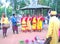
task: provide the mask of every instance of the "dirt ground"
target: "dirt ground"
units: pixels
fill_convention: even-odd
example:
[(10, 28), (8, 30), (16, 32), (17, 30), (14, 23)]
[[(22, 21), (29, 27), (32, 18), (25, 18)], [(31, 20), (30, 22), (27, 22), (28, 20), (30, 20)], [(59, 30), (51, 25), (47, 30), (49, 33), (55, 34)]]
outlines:
[[(29, 40), (34, 40), (34, 37), (39, 36), (40, 39), (45, 39), (46, 37), (47, 29), (44, 28), (41, 32), (28, 32), (24, 33), (26, 32), (21, 32), (19, 28), (19, 34), (13, 34), (12, 29), (11, 28), (7, 30), (7, 37), (5, 38), (3, 38), (2, 34), (2, 30), (0, 30), (0, 44), (20, 44), (19, 41), (28, 39)], [(59, 44), (60, 44), (60, 43), (59, 42)]]

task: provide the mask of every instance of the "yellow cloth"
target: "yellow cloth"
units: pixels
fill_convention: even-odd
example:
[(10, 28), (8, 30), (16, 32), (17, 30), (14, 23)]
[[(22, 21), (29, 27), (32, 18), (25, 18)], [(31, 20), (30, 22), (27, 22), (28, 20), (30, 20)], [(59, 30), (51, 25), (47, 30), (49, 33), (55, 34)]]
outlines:
[(22, 30), (26, 30), (26, 23), (25, 18), (23, 18), (21, 24), (22, 22)]
[[(9, 24), (9, 21), (7, 17), (6, 18), (1, 18), (1, 23), (4, 24), (2, 23), (6, 24)], [(4, 19), (4, 21), (2, 20)]]
[(36, 24), (33, 24), (32, 26), (32, 30), (36, 30)]
[(40, 30), (42, 30), (42, 23), (44, 22), (40, 20)]
[(38, 19), (37, 24), (37, 30), (41, 30), (42, 28), (42, 22), (38, 17), (37, 21)]
[(34, 17), (32, 23), (32, 30), (36, 30), (36, 17)]
[(47, 38), (50, 37), (52, 37), (52, 39), (50, 43), (51, 44), (58, 44), (58, 34), (59, 26), (59, 22), (58, 17), (57, 19), (54, 15), (54, 17), (51, 17), (49, 24), (47, 36)]
[(31, 30), (31, 21), (29, 19), (31, 18), (28, 18), (27, 23), (27, 30)]

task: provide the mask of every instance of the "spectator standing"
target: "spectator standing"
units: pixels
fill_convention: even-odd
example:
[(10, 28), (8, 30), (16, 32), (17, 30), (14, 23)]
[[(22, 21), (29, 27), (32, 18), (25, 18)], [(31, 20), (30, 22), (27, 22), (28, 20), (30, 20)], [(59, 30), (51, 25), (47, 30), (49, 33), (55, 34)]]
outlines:
[(18, 23), (17, 19), (16, 14), (13, 14), (12, 19), (11, 17), (12, 24), (13, 34), (15, 34), (15, 30), (17, 35), (18, 33), (18, 28), (17, 23)]
[(2, 14), (1, 23), (3, 32), (3, 36), (4, 38), (7, 37), (6, 33), (7, 35), (7, 31), (8, 27), (7, 27), (9, 23), (9, 21), (7, 17), (6, 15), (5, 17), (5, 13)]

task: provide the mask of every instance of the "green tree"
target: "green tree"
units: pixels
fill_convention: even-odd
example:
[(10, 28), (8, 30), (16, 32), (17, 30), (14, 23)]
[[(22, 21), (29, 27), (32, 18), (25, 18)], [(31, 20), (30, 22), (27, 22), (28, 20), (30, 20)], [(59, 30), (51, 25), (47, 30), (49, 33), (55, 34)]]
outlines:
[(20, 8), (27, 6), (26, 5), (24, 1), (21, 1), (20, 4)]
[(60, 0), (57, 0), (57, 11), (60, 15)]
[[(8, 16), (12, 15), (12, 7), (10, 5), (7, 9), (6, 7), (7, 15)], [(5, 7), (0, 6), (0, 18), (3, 12), (4, 14), (5, 12)]]
[(39, 0), (39, 4), (44, 5), (50, 6), (52, 9), (52, 10), (56, 10), (57, 9), (56, 6), (57, 8), (56, 2), (57, 4), (57, 0)]
[(51, 0), (38, 0), (38, 3), (42, 5), (48, 5), (49, 7), (49, 2), (50, 4)]
[(5, 8), (4, 7), (0, 6), (0, 18), (3, 12), (6, 12), (4, 10)]
[(11, 16), (12, 14), (12, 7), (10, 5), (7, 9), (7, 16)]

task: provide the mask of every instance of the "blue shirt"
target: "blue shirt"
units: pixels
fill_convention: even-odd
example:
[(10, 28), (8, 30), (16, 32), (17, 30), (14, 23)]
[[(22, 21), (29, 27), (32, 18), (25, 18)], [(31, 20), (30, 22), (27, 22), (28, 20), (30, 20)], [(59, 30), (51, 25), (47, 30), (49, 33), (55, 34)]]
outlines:
[(13, 26), (17, 25), (17, 18), (13, 16), (11, 19), (12, 23)]

